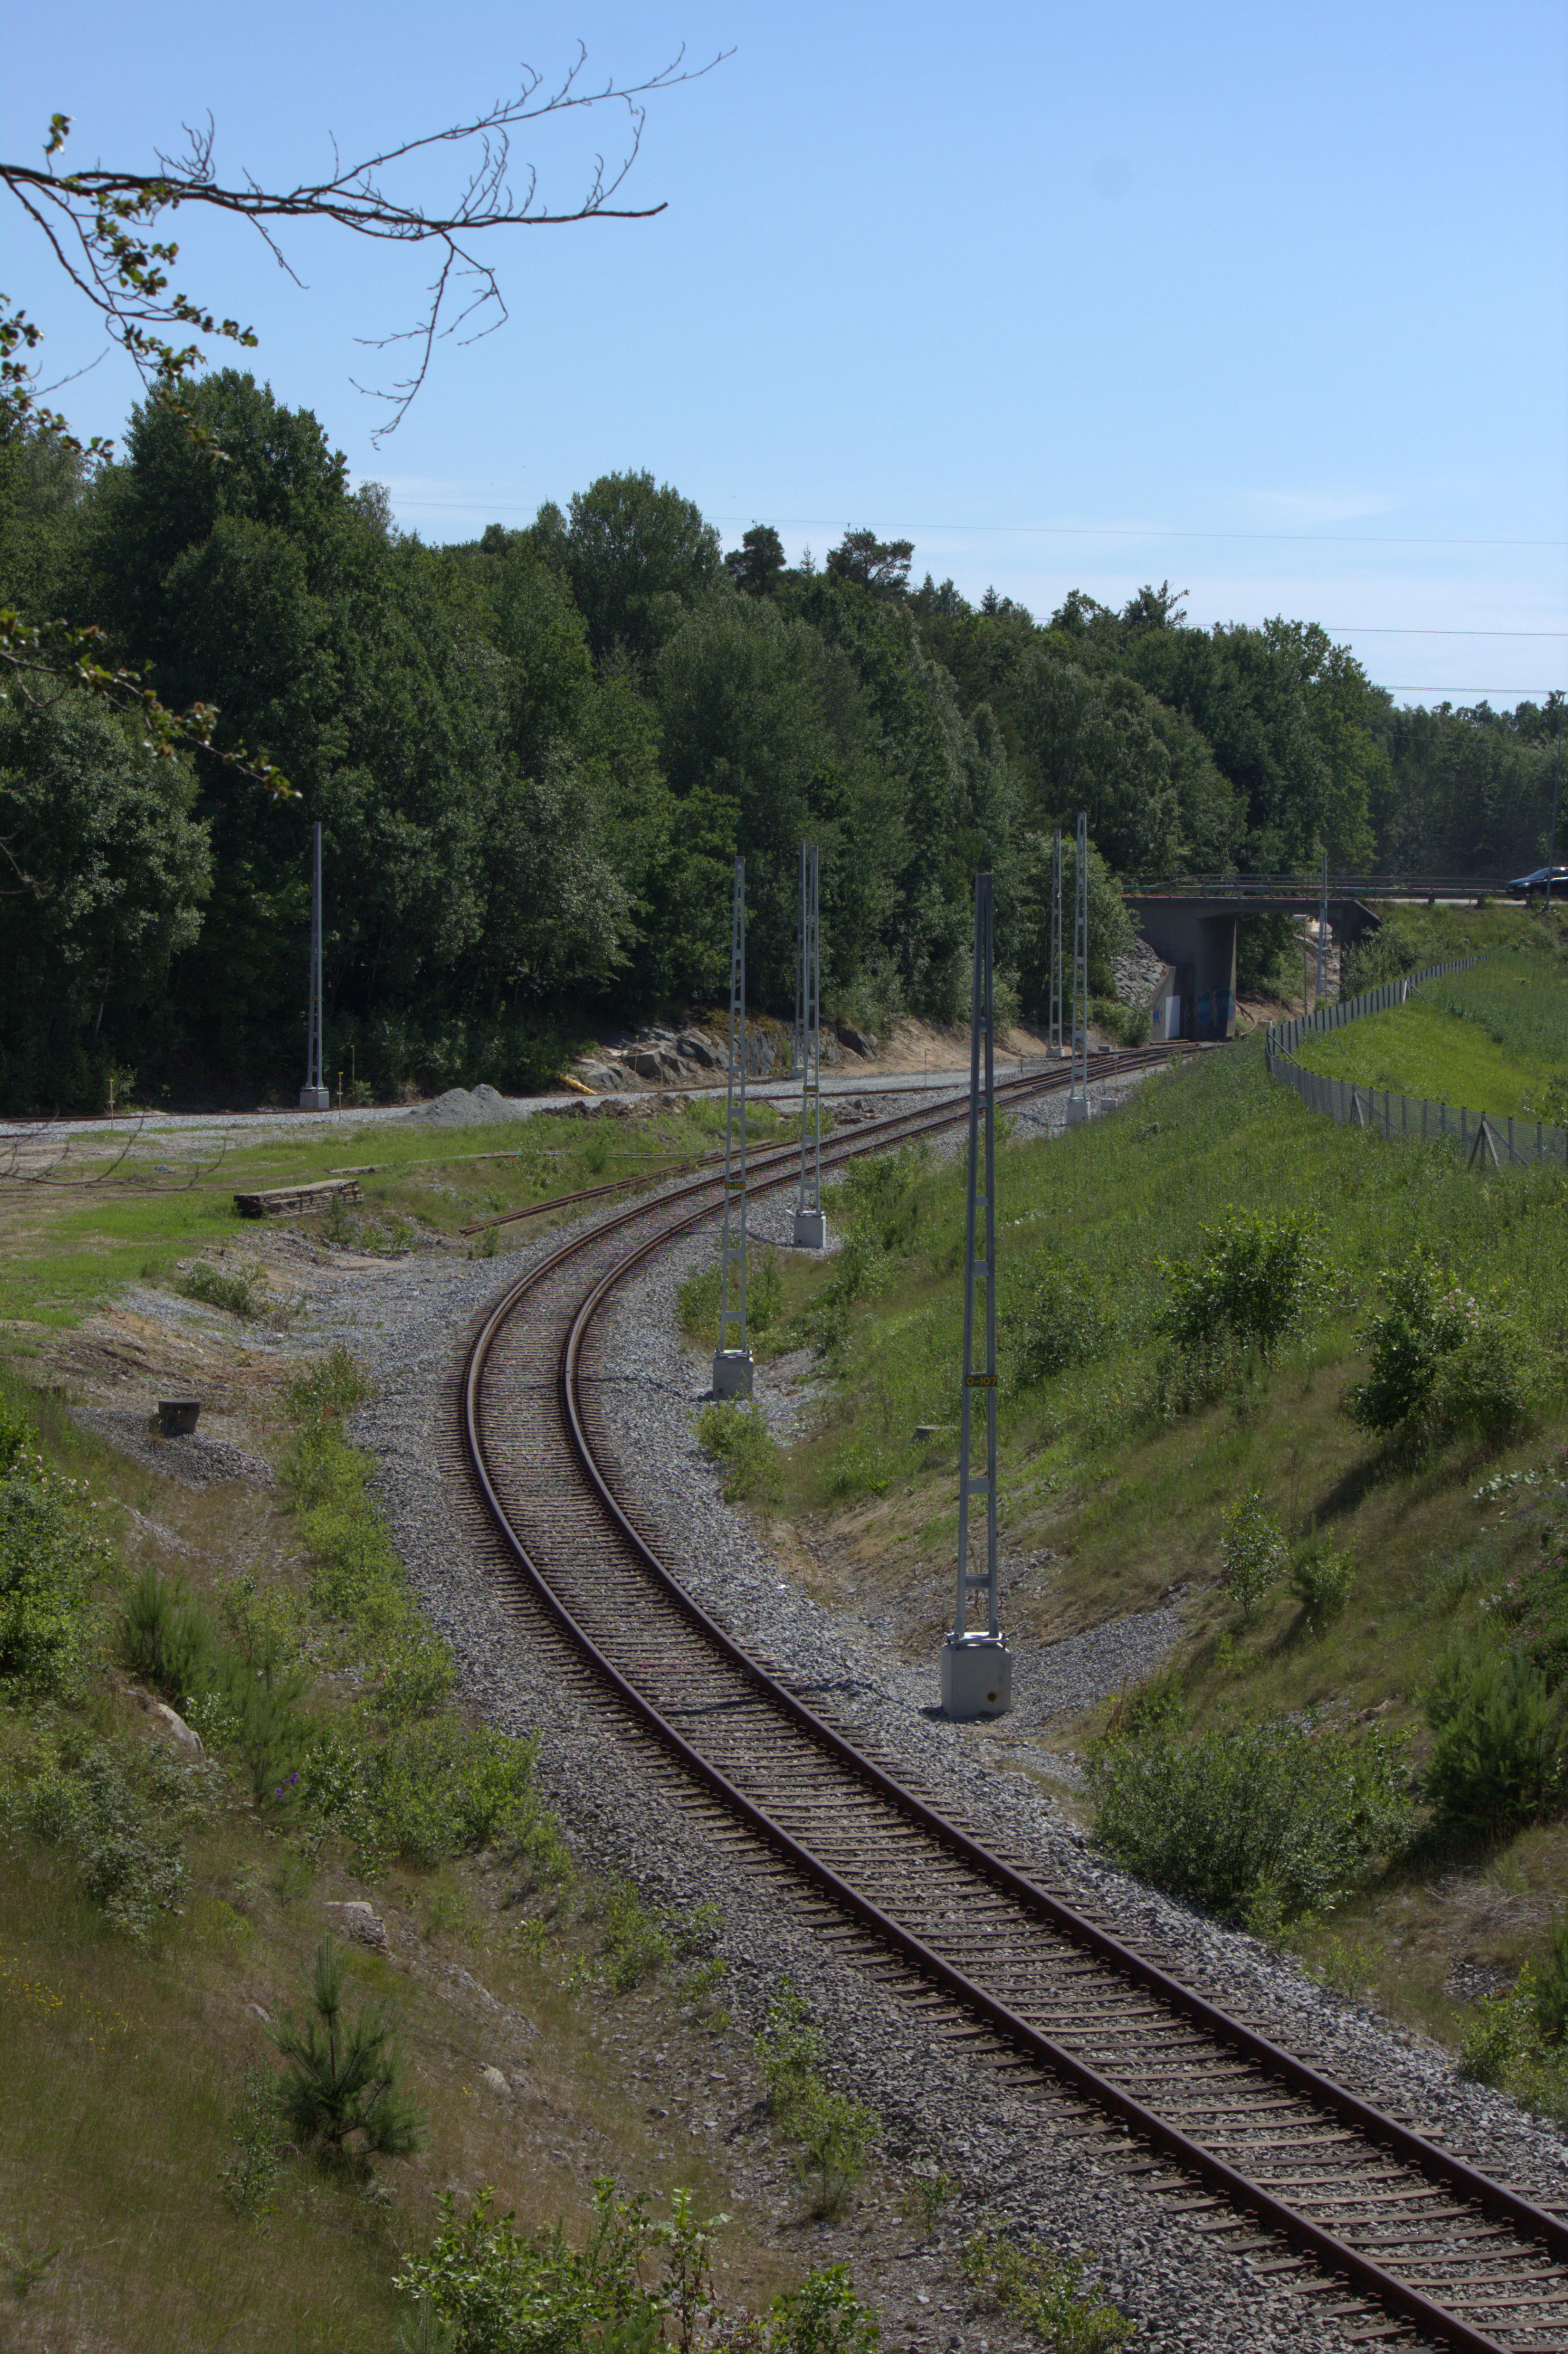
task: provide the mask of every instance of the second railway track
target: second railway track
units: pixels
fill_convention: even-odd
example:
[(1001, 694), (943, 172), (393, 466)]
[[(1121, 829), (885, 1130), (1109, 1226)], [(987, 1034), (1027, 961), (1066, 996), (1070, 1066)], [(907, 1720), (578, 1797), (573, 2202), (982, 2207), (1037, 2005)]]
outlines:
[[(619, 1491), (587, 1377), (599, 1311), (633, 1268), (715, 1214), (721, 1180), (702, 1177), (620, 1212), (564, 1242), (501, 1296), (475, 1337), (462, 1376), (461, 1427), (470, 1467), (507, 1553), (605, 1690), (680, 1762), (702, 1804), (771, 1850), (873, 1960), (883, 1956), (907, 1999), (967, 2017), (1001, 2065), (1037, 2072), (1128, 2128), (1150, 2156), (1149, 2181), (1202, 2228), (1260, 2232), (1330, 2313), (1337, 2290), (1351, 2338), (1384, 2335), (1393, 2323), (1457, 2354), (1568, 2354), (1568, 2226), (1234, 2019), (957, 1826), (735, 1642), (673, 1576), (637, 1529), (635, 1501)], [(894, 1117), (823, 1145), (824, 1167), (933, 1131), (967, 1115), (952, 1108)], [(753, 1168), (751, 1192), (782, 1189), (794, 1177), (789, 1153)], [(1061, 1079), (1013, 1084), (1012, 1098), (1066, 1084)], [(1165, 1056), (1116, 1057), (1117, 1070)]]

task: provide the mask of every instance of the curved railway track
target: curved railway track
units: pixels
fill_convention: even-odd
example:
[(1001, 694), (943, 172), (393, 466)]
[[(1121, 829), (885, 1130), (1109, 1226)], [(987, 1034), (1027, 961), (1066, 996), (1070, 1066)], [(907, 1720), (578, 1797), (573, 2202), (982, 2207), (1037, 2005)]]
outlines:
[[(999, 2064), (1042, 2073), (1145, 2145), (1144, 2184), (1237, 2253), (1265, 2248), (1354, 2340), (1405, 2329), (1458, 2354), (1568, 2354), (1568, 2227), (1230, 2016), (965, 1832), (736, 1645), (656, 1557), (602, 1458), (591, 1370), (596, 1318), (616, 1287), (651, 1256), (714, 1214), (721, 1180), (700, 1178), (616, 1213), (546, 1256), (498, 1299), (474, 1339), (462, 1376), (461, 1424), (469, 1465), (504, 1550), (602, 1688), (680, 1763), (716, 1837), (726, 1823), (770, 1849), (866, 1957), (885, 1964), (906, 1998), (967, 2021)], [(832, 1166), (963, 1119), (968, 1106), (885, 1119), (823, 1147)], [(794, 1181), (789, 1150), (753, 1161), (750, 1191), (779, 1190)], [(1097, 1076), (1170, 1056), (1168, 1050), (1103, 1059)], [(1065, 1075), (1012, 1085), (1002, 1100), (1066, 1086)]]

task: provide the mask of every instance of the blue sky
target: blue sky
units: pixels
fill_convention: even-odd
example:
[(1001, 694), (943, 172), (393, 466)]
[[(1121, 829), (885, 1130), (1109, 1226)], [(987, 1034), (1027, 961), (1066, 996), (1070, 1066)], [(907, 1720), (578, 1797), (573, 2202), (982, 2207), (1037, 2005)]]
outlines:
[[(211, 109), (220, 170), (278, 182), (323, 168), (334, 133), (344, 154), (449, 123), (510, 89), (524, 58), (551, 76), (586, 42), (589, 74), (637, 80), (684, 48), (692, 64), (734, 50), (712, 73), (653, 100), (628, 201), (669, 204), (657, 220), (517, 232), (494, 239), (511, 323), (471, 349), (447, 345), (407, 422), (377, 448), (378, 409), (352, 381), (387, 381), (398, 358), (363, 346), (418, 316), (421, 260), (313, 230), (288, 239), (302, 291), (238, 228), (182, 219), (181, 284), (258, 326), (257, 367), (287, 400), (313, 407), (357, 474), (387, 481), (401, 524), (437, 539), (523, 520), (609, 469), (646, 466), (694, 498), (732, 544), (753, 518), (821, 554), (851, 525), (916, 540), (916, 564), (977, 597), (991, 583), (1045, 614), (1075, 585), (1112, 603), (1168, 576), (1200, 623), (1284, 614), (1324, 621), (1404, 699), (1514, 700), (1568, 673), (1568, 0), (1268, 5), (1268, 0), (973, 0), (962, 8), (915, 0), (661, 0), (548, 7), (277, 0), (265, 10), (77, 4), (14, 19), (0, 114), (8, 154), (33, 157), (54, 109), (74, 116), (69, 159), (141, 162)], [(83, 367), (102, 349), (90, 321), (15, 215), (5, 226), (5, 286), (48, 329), (55, 368)], [(579, 195), (592, 146), (623, 135), (609, 113), (547, 127), (522, 145), (556, 202)], [(116, 355), (58, 396), (83, 429), (118, 431), (135, 387)], [(423, 186), (450, 185), (451, 157)]]

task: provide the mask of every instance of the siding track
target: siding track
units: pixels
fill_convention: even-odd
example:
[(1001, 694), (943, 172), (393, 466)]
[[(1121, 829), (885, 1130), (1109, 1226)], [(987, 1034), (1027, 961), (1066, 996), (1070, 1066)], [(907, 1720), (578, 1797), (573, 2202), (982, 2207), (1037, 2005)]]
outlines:
[[(722, 1181), (705, 1176), (618, 1212), (546, 1257), (497, 1300), (474, 1339), (462, 1376), (461, 1426), (471, 1471), (517, 1574), (554, 1615), (596, 1682), (685, 1768), (697, 1835), (768, 1851), (800, 1907), (948, 2030), (970, 2037), (1000, 2066), (1043, 2077), (1135, 2137), (1134, 2171), (1197, 2229), (1283, 2273), (1354, 2341), (1416, 2335), (1458, 2354), (1568, 2354), (1568, 2225), (1505, 2185), (1492, 2180), (1229, 2016), (971, 1837), (841, 1731), (781, 1672), (747, 1655), (669, 1573), (645, 1541), (605, 1463), (596, 1409), (596, 1315), (617, 1284), (648, 1257), (715, 1214)], [(874, 1121), (823, 1149), (831, 1166), (965, 1119), (968, 1103)], [(796, 1154), (754, 1156), (749, 1190), (789, 1186)], [(1099, 1059), (1095, 1077), (1171, 1059), (1166, 1048)], [(1004, 1104), (1067, 1086), (1066, 1072), (997, 1090)]]

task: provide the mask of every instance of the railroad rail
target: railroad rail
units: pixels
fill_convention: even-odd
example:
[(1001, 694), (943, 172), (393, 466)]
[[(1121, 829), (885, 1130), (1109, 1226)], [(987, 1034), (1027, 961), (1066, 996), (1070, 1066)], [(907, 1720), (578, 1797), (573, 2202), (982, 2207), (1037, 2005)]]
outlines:
[[(1359, 2340), (1410, 2328), (1457, 2354), (1568, 2354), (1568, 2227), (1228, 2014), (968, 1832), (735, 1641), (655, 1554), (620, 1493), (596, 1412), (597, 1318), (616, 1287), (652, 1255), (713, 1215), (719, 1181), (701, 1178), (569, 1237), (500, 1296), (473, 1340), (461, 1381), (461, 1424), (470, 1468), (506, 1554), (603, 1690), (686, 1771), (692, 1807), (715, 1842), (761, 1843), (821, 1901), (821, 1925), (892, 1977), (896, 1991), (975, 2038), (998, 2063), (1043, 2077), (1139, 2142), (1143, 2183), (1237, 2253), (1270, 2248), (1269, 2264)], [(966, 1118), (965, 1107), (879, 1121), (823, 1150), (833, 1166)], [(1171, 1059), (1170, 1047), (1099, 1061), (1099, 1072)], [(753, 1191), (787, 1186), (791, 1171), (757, 1171)], [(1026, 1084), (1034, 1094), (1068, 1085), (1066, 1072)]]

